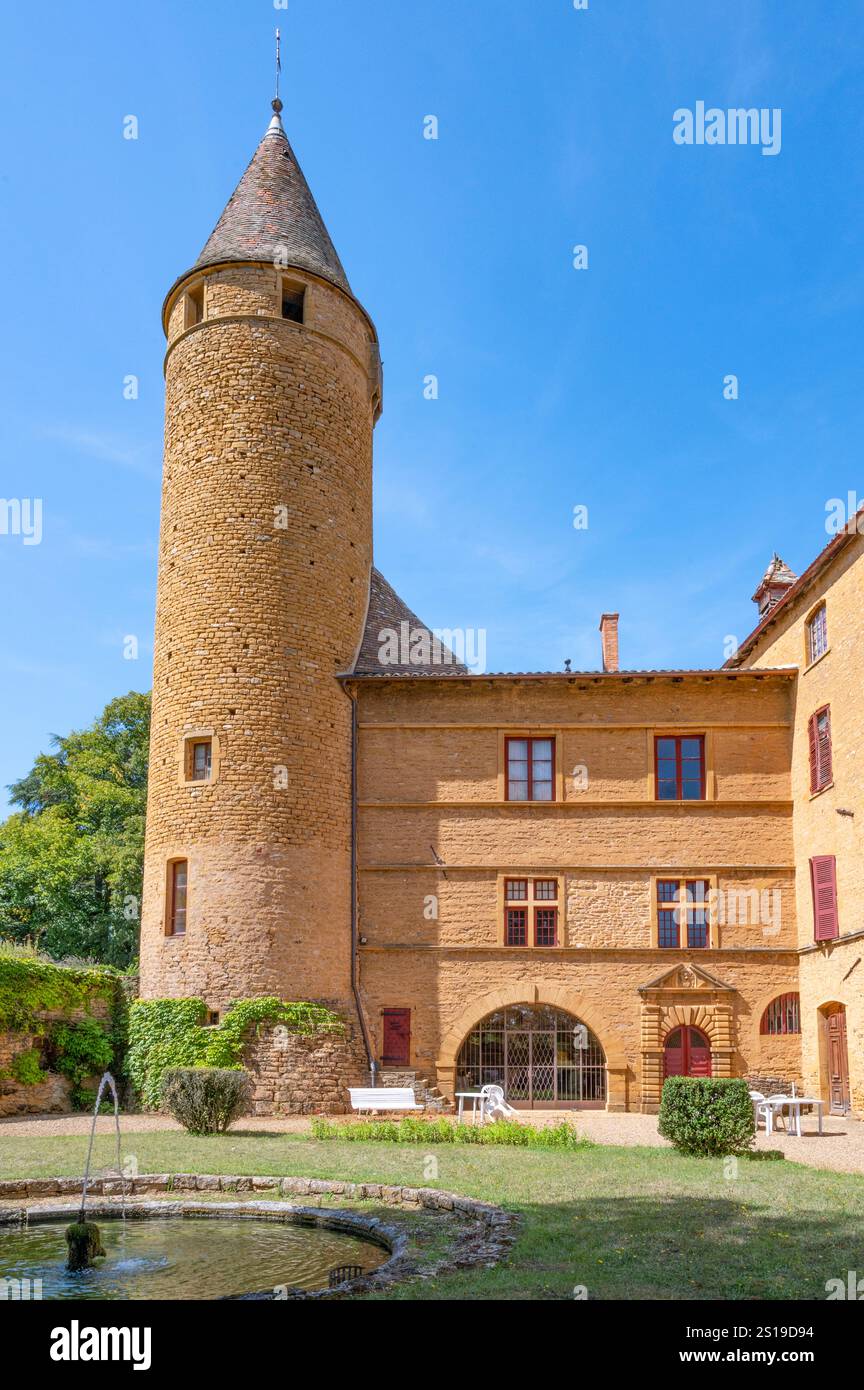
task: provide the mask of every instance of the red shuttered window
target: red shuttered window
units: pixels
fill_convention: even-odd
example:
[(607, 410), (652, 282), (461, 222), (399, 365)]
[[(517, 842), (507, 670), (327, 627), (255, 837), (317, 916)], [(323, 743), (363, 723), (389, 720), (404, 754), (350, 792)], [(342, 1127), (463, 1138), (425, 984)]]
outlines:
[(810, 859), (814, 920), (814, 940), (819, 941), (834, 939), (839, 935), (839, 925), (836, 878), (836, 860), (834, 856), (817, 856)]
[(814, 794), (828, 786), (833, 778), (832, 743), (831, 736), (830, 707), (826, 705), (810, 717), (809, 726), (810, 788)]

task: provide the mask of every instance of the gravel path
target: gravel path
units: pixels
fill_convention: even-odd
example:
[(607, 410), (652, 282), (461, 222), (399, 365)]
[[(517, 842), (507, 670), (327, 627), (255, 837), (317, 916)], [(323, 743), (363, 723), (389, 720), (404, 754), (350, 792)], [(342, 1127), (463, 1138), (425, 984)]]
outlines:
[[(864, 1174), (864, 1124), (856, 1120), (834, 1117), (824, 1118), (824, 1136), (818, 1136), (815, 1115), (803, 1119), (804, 1136), (801, 1140), (777, 1131), (769, 1138), (760, 1131), (755, 1145), (759, 1150), (779, 1149), (790, 1159), (812, 1167)], [(581, 1132), (598, 1143), (625, 1146), (668, 1146), (657, 1132), (657, 1117), (652, 1115), (607, 1113), (603, 1111), (536, 1112), (528, 1118), (534, 1123), (551, 1124), (566, 1119), (575, 1122)], [(14, 1117), (0, 1120), (0, 1147), (5, 1137), (85, 1136), (89, 1131), (90, 1117), (82, 1114), (68, 1116)], [(309, 1133), (309, 1116), (251, 1117), (238, 1121), (231, 1132)], [(123, 1115), (121, 1119), (122, 1132), (126, 1134), (179, 1130), (180, 1126), (170, 1118), (154, 1115)], [(111, 1134), (114, 1128), (113, 1117), (99, 1117), (96, 1132)]]

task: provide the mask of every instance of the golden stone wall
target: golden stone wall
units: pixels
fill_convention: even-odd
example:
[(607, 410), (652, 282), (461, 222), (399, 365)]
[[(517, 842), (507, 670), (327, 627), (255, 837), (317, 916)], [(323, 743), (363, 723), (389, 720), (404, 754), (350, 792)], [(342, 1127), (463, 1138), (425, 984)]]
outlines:
[[(350, 999), (350, 703), (335, 674), (351, 666), (364, 623), (371, 558), (372, 433), (377, 404), (377, 342), (367, 317), (353, 301), (324, 282), (291, 271), (291, 279), (308, 287), (304, 325), (281, 319), (280, 281), (271, 266), (217, 266), (204, 276), (205, 319), (189, 328), (184, 291), (203, 282), (200, 275), (185, 282), (168, 308), (165, 452), (155, 646), (153, 716), (142, 932), (141, 989), (143, 997), (196, 994), (217, 1010), (238, 997), (269, 993), (344, 1003)], [(191, 729), (219, 736), (219, 773), (210, 784), (184, 785), (179, 764), (182, 736)], [(167, 863), (185, 857), (189, 865), (187, 932), (182, 938), (165, 935)]]
[[(412, 1065), (448, 1093), (454, 1090), (456, 1058), (467, 1033), (489, 1012), (510, 1003), (549, 1003), (575, 1014), (593, 1030), (607, 1055), (610, 1109), (655, 1109), (659, 1102), (664, 1038), (681, 1021), (702, 1027), (711, 1039), (714, 1075), (778, 1074), (800, 1082), (800, 1038), (763, 1037), (758, 1030), (765, 1007), (777, 995), (797, 989), (797, 946), (788, 751), (794, 678), (741, 676), (736, 678), (523, 681), (358, 682), (361, 980), (366, 1010), (380, 1051), (383, 1009), (412, 1009)], [(656, 944), (652, 881), (663, 875), (707, 877), (723, 895), (736, 894), (738, 921), (717, 925), (710, 950), (661, 950)], [(527, 806), (503, 801), (503, 731), (554, 733), (563, 749), (560, 802)], [(557, 876), (561, 886), (558, 948), (510, 948), (502, 945), (503, 877)], [(653, 740), (656, 731), (703, 732), (708, 750), (708, 800), (684, 805), (654, 801)], [(746, 916), (745, 905), (767, 894), (770, 920)], [(683, 986), (675, 969), (690, 964), (696, 973)], [(576, 763), (588, 773), (574, 778)]]
[[(747, 661), (755, 667), (794, 665), (800, 667), (793, 713), (791, 771), (798, 928), (804, 1077), (807, 1090), (828, 1099), (824, 1028), (826, 1006), (845, 1005), (852, 1111), (864, 1113), (864, 919), (860, 910), (864, 888), (864, 854), (860, 845), (864, 815), (864, 699), (861, 675), (861, 654), (864, 649), (864, 539), (856, 534), (811, 586), (796, 600), (785, 604)], [(815, 945), (809, 862), (812, 856), (835, 855), (840, 939)], [(831, 709), (833, 782), (816, 796), (810, 793), (808, 723), (810, 715), (828, 703)], [(825, 601), (829, 649), (818, 661), (809, 665), (806, 648), (806, 623), (816, 606)]]

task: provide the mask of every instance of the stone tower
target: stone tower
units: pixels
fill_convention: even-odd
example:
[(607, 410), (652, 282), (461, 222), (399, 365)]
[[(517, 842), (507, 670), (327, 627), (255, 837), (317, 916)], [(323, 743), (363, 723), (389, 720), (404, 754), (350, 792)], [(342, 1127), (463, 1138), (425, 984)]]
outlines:
[(282, 126), (278, 98), (269, 128), (196, 264), (176, 281), (164, 302), (166, 418), (154, 666), (153, 711), (141, 947), (143, 997), (200, 996), (216, 1011), (238, 998), (269, 994), (350, 1005), (352, 929), (352, 706), (336, 675), (352, 667), (363, 633), (372, 561), (372, 436), (381, 407), (381, 366), (375, 327), (355, 297)]

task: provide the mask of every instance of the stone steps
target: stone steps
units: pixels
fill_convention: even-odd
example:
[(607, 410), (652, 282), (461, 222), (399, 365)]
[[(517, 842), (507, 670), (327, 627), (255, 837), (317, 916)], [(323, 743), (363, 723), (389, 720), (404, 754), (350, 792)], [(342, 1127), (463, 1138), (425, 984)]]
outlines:
[(428, 1078), (418, 1077), (416, 1071), (405, 1069), (382, 1069), (378, 1075), (378, 1084), (383, 1087), (410, 1087), (413, 1091), (416, 1099), (428, 1112), (445, 1113), (452, 1111), (453, 1107), (441, 1093), (437, 1085), (430, 1084)]

